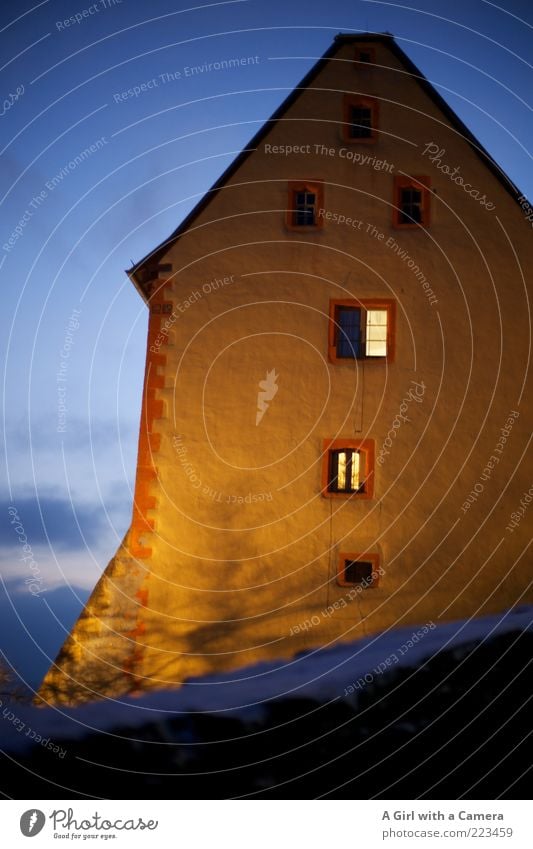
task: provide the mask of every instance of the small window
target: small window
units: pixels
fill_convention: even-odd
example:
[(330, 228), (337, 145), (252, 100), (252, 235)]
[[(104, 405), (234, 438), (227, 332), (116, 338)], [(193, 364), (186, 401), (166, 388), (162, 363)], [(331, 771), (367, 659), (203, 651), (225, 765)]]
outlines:
[(307, 183), (289, 183), (289, 190), (287, 216), (287, 226), (291, 229), (317, 229), (323, 225), (323, 216), (319, 216), (319, 209), (323, 208), (323, 185), (320, 180)]
[(376, 48), (362, 44), (360, 45), (356, 45), (355, 50), (355, 62), (366, 65), (373, 64), (375, 63), (375, 49)]
[(360, 301), (354, 300), (330, 301), (329, 359), (335, 363), (352, 360), (371, 360), (392, 361), (394, 353), (394, 332), (395, 302), (382, 299)]
[(348, 143), (375, 142), (377, 138), (378, 118), (378, 102), (372, 98), (357, 98), (347, 95), (344, 100), (343, 139)]
[(374, 440), (341, 440), (325, 440), (323, 447), (323, 495), (328, 497), (345, 496), (360, 498), (371, 498), (373, 494), (374, 462)]
[(428, 226), (430, 222), (430, 181), (428, 177), (421, 176), (410, 178), (396, 177), (394, 185), (394, 225), (401, 228), (415, 228), (421, 226)]
[(337, 576), (337, 581), (340, 586), (357, 586), (364, 589), (378, 586), (379, 581), (380, 567), (380, 559), (378, 554), (358, 553), (341, 553), (339, 556)]
[(172, 302), (164, 302), (162, 303), (156, 303), (152, 304), (151, 309), (152, 314), (172, 314)]
[(372, 111), (370, 107), (362, 105), (350, 106), (349, 136), (354, 139), (365, 138), (370, 138), (372, 134)]

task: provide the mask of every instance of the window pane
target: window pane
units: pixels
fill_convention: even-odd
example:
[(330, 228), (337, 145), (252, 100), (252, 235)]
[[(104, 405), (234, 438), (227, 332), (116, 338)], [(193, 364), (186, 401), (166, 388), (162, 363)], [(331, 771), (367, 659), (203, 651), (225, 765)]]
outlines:
[(346, 490), (346, 476), (347, 456), (346, 452), (339, 452), (337, 455), (337, 490)]
[(364, 458), (361, 454), (358, 449), (342, 449), (330, 451), (329, 474), (328, 490), (331, 492), (350, 493), (360, 491), (364, 491), (364, 487), (362, 479), (364, 475)]
[(422, 192), (412, 187), (401, 189), (400, 196), (400, 219), (401, 223), (421, 223), (422, 219)]
[(356, 358), (360, 355), (361, 335), (361, 312), (360, 308), (340, 307), (336, 310), (336, 320), (337, 326), (336, 330), (337, 338), (337, 356), (347, 358)]
[(355, 138), (367, 138), (371, 137), (372, 117), (371, 109), (367, 107), (351, 107), (350, 128), (350, 137)]
[(357, 584), (363, 583), (367, 584), (371, 583), (373, 568), (372, 563), (367, 561), (358, 561), (344, 560), (344, 577), (346, 582)]
[(351, 491), (355, 491), (359, 488), (360, 482), (360, 455), (358, 451), (354, 450), (350, 451), (351, 457), (351, 483), (350, 487)]
[(316, 193), (304, 191), (302, 192), (295, 192), (294, 197), (294, 206), (293, 223), (297, 226), (314, 226), (316, 223), (315, 215)]
[(366, 346), (366, 353), (367, 357), (386, 357), (387, 353), (386, 342), (376, 341), (367, 341)]
[(382, 325), (387, 325), (387, 309), (376, 309), (372, 310), (367, 310), (367, 326)]
[(388, 315), (387, 310), (368, 310), (366, 320), (366, 341), (365, 350), (366, 356), (383, 357), (387, 356), (387, 319)]

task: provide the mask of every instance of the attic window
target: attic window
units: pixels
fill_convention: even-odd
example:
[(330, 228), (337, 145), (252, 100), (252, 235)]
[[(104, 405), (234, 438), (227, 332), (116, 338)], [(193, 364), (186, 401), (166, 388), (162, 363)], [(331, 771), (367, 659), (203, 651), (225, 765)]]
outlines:
[(337, 581), (340, 586), (357, 586), (363, 589), (377, 586), (379, 581), (380, 559), (378, 554), (358, 553), (343, 553), (341, 552), (339, 556), (337, 576)]
[(343, 121), (343, 137), (344, 141), (352, 143), (371, 142), (375, 142), (377, 138), (378, 118), (379, 113), (378, 102), (373, 98), (364, 98), (347, 95), (344, 98)]
[(156, 303), (152, 304), (151, 309), (152, 314), (172, 314), (172, 302), (164, 302), (162, 303)]
[(415, 228), (419, 226), (428, 226), (430, 222), (430, 177), (423, 176), (411, 177), (413, 178), (399, 176), (394, 179), (394, 209), (393, 222), (396, 227), (405, 228)]
[(364, 45), (359, 45), (355, 47), (355, 62), (357, 63), (369, 65), (371, 64), (375, 64), (375, 48)]
[(323, 226), (323, 218), (318, 215), (319, 208), (323, 207), (323, 186), (322, 181), (300, 182), (289, 182), (288, 201), (286, 220), (287, 226), (291, 229), (306, 230), (317, 229)]
[(367, 300), (347, 299), (338, 301), (330, 301), (330, 316), (328, 349), (330, 361), (336, 364), (353, 360), (378, 360), (390, 362), (394, 357), (395, 313), (395, 301), (383, 299)]
[(323, 448), (322, 494), (328, 497), (339, 497), (372, 498), (373, 494), (374, 459), (374, 440), (325, 440)]

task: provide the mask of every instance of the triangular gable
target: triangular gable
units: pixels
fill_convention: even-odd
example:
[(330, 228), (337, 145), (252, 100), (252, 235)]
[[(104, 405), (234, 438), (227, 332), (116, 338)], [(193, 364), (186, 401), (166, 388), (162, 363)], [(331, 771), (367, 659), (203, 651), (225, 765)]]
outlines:
[(272, 128), (273, 124), (280, 120), (318, 75), (325, 65), (338, 51), (345, 44), (371, 42), (384, 44), (401, 63), (410, 77), (418, 83), (424, 92), (449, 121), (452, 127), (470, 146), (478, 158), (481, 159), (517, 204), (520, 192), (482, 145), (433, 86), (398, 45), (391, 34), (385, 33), (373, 34), (358, 34), (338, 34), (328, 49), (254, 136), (242, 151), (222, 174), (171, 235), (126, 272), (144, 298), (143, 283), (158, 276), (157, 267), (161, 259), (188, 229), (209, 204), (218, 192), (256, 149)]

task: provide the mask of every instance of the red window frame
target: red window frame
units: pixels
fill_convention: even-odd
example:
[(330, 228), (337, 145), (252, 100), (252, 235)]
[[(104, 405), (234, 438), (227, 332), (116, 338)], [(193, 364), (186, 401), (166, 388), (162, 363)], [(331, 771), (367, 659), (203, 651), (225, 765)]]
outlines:
[[(416, 229), (420, 227), (429, 227), (431, 218), (431, 179), (427, 176), (415, 176), (411, 177), (399, 176), (394, 176), (394, 183), (393, 206), (393, 226), (399, 229)], [(412, 188), (421, 192), (421, 222), (405, 222), (401, 221), (401, 191), (408, 188)]]
[[(394, 361), (395, 351), (396, 301), (391, 299), (375, 298), (371, 299), (330, 299), (329, 318), (328, 349), (328, 356), (331, 363), (338, 364), (352, 364), (358, 361), (363, 362), (385, 362), (389, 363)], [(342, 357), (337, 356), (337, 350), (339, 327), (337, 319), (337, 307), (346, 307), (359, 308), (364, 311), (386, 309), (388, 314), (387, 325), (387, 356), (379, 357), (365, 356), (360, 358)]]
[[(324, 224), (324, 216), (319, 216), (319, 210), (324, 208), (324, 188), (322, 180), (306, 180), (302, 181), (290, 181), (288, 185), (288, 193), (286, 217), (286, 225), (289, 230), (293, 230), (301, 232), (312, 232), (323, 228)], [(302, 192), (314, 193), (316, 198), (314, 223), (312, 225), (304, 224), (298, 224), (294, 223), (296, 202), (295, 195)]]

